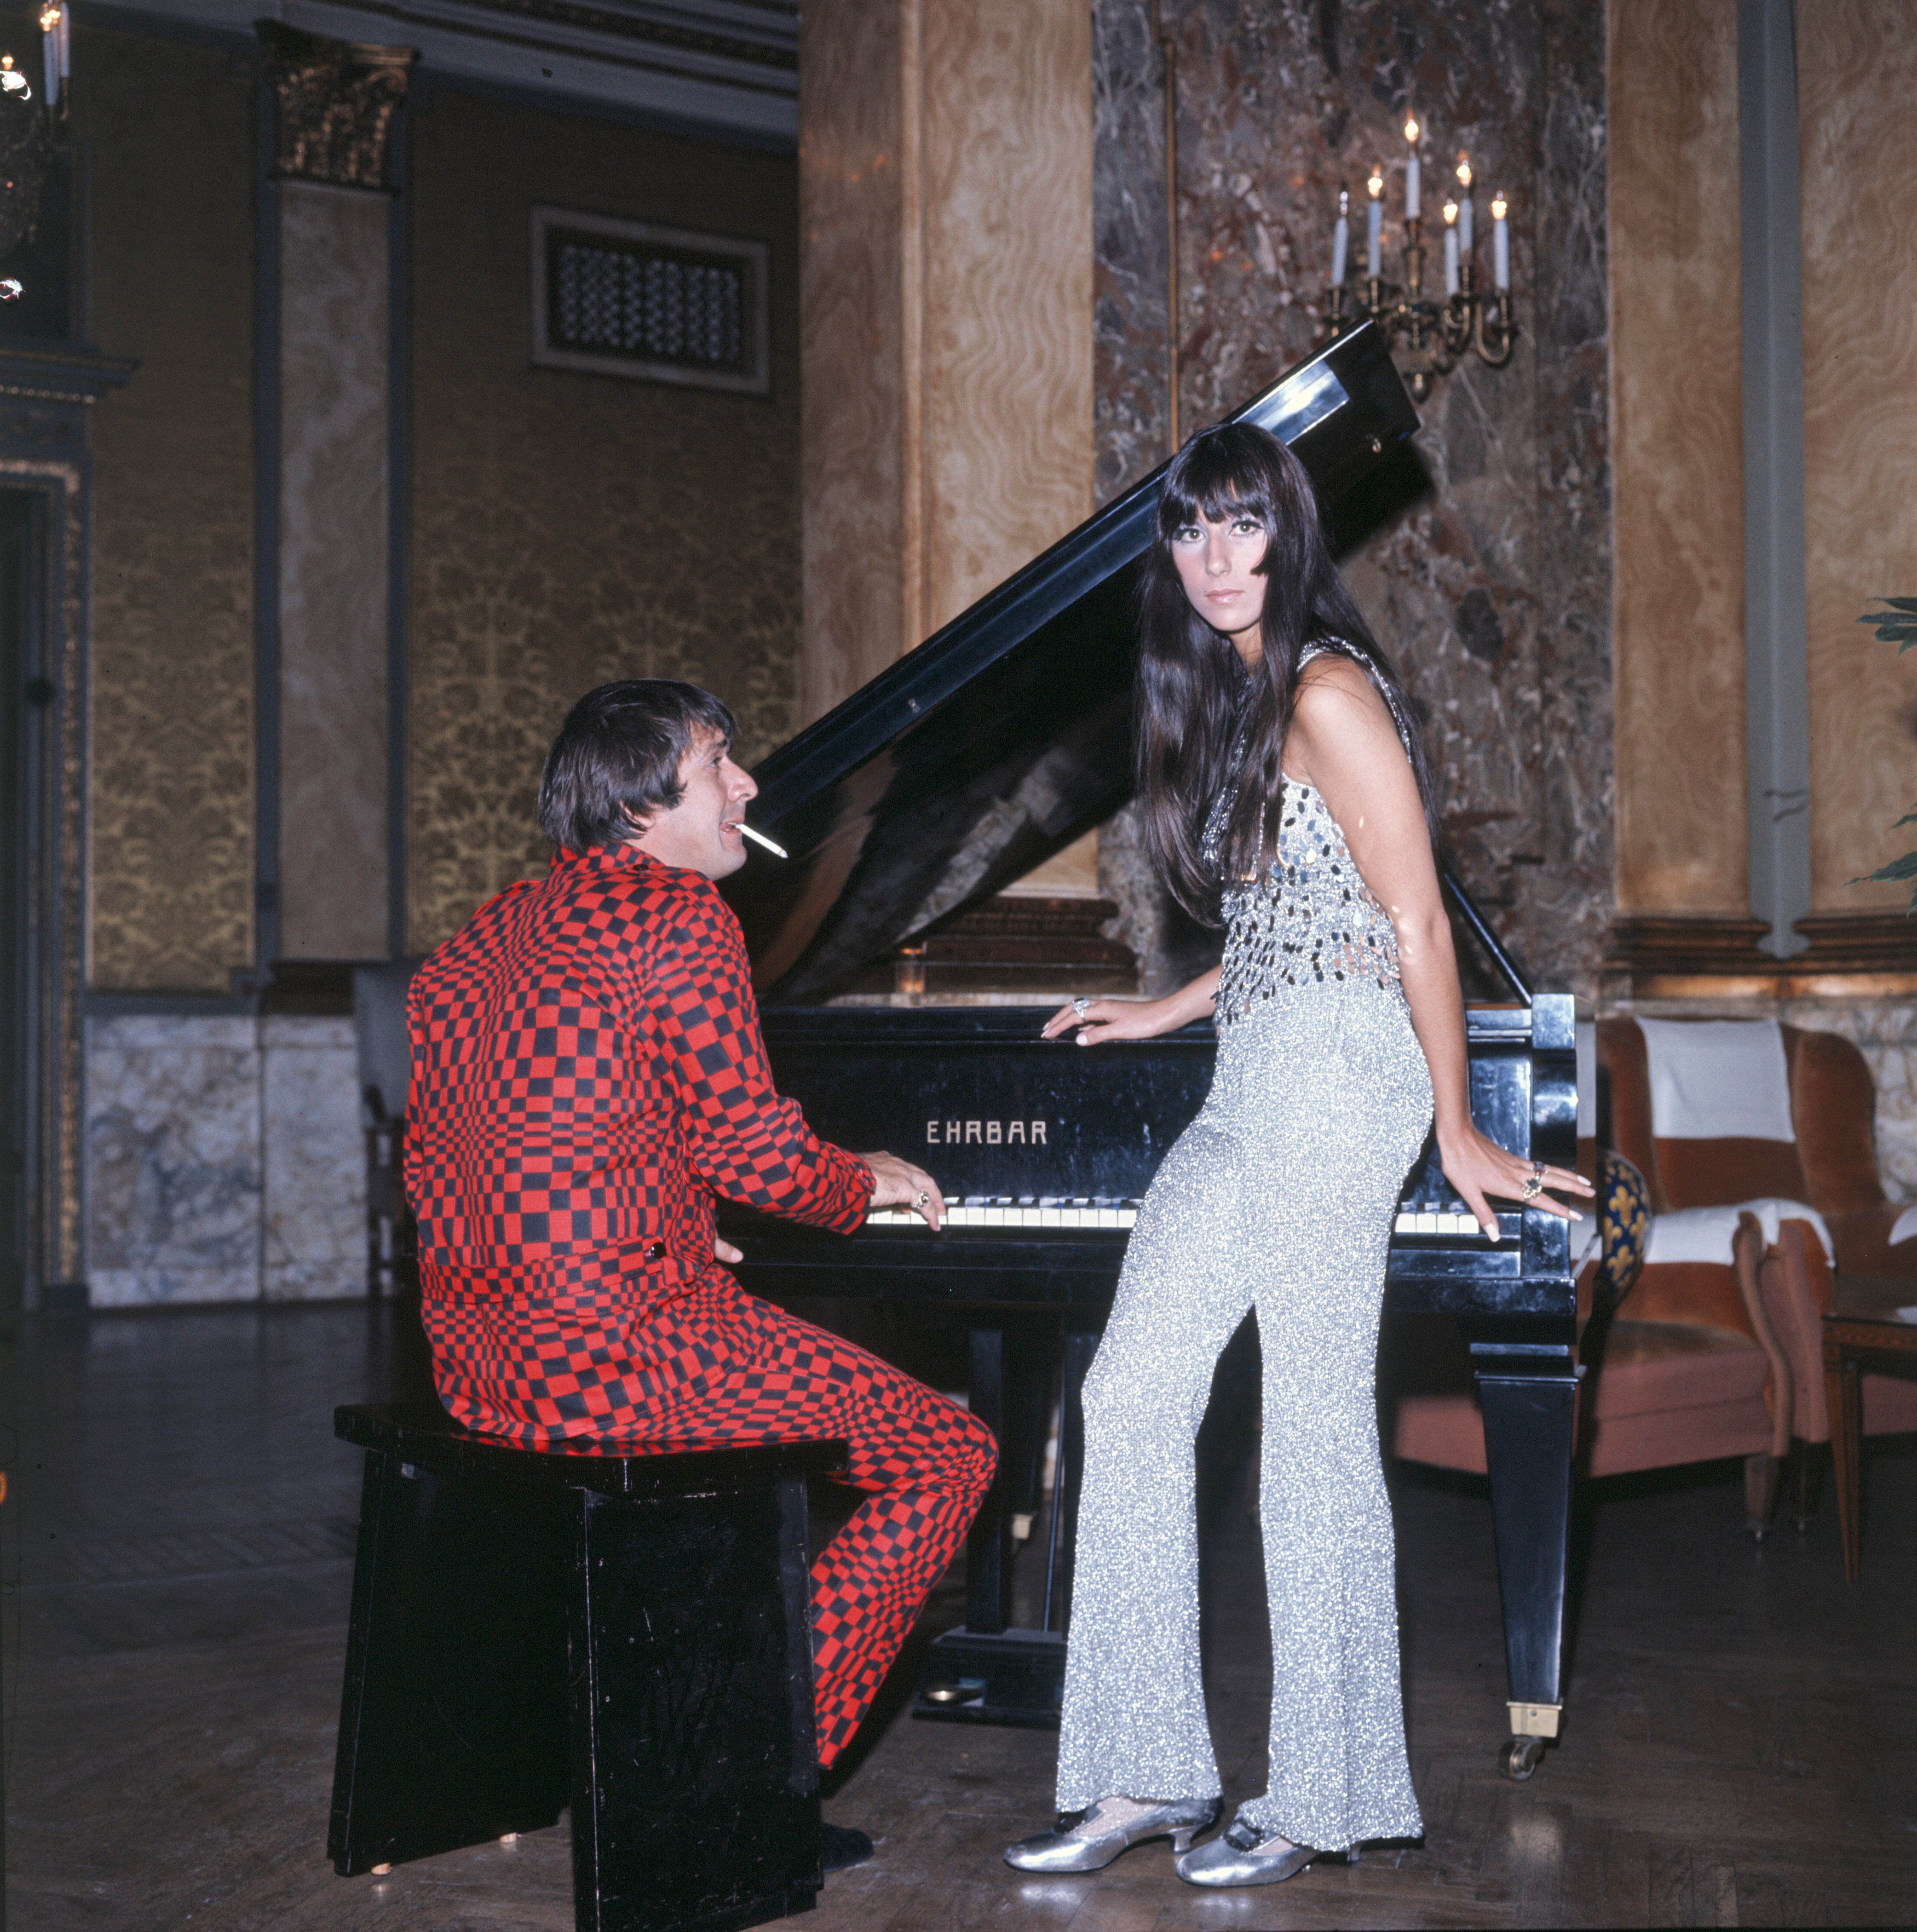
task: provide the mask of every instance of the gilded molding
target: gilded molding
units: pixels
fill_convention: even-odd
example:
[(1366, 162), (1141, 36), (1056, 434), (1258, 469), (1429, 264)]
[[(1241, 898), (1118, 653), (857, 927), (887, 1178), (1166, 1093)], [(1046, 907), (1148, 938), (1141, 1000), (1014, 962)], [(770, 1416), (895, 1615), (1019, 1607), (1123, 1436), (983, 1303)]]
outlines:
[(406, 96), (417, 50), (347, 44), (302, 32), (270, 20), (256, 23), (275, 100), (275, 176), (280, 178), (386, 193), (392, 192), (390, 135), (393, 116)]

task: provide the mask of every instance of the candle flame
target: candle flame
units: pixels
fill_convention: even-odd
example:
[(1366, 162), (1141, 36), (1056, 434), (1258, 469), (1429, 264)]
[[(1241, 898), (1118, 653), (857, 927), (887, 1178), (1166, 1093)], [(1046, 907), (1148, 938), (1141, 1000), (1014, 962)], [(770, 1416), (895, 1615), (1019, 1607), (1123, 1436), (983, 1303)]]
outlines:
[(1444, 221), (1448, 226), (1454, 225), (1459, 213), (1459, 205), (1454, 200), (1448, 199), (1443, 205), (1442, 212)]
[(1414, 116), (1408, 114), (1404, 126), (1404, 134), (1408, 143), (1415, 146), (1419, 135), (1419, 124)]
[(1347, 216), (1348, 212), (1348, 190), (1341, 186), (1339, 193), (1339, 212), (1341, 217)]
[(1502, 189), (1494, 196), (1490, 207), (1494, 220), (1502, 221), (1506, 218), (1508, 203)]
[(1462, 186), (1468, 190), (1472, 181), (1472, 173), (1468, 154), (1460, 151), (1456, 170), (1456, 176)]
[(1382, 198), (1384, 186), (1382, 165), (1382, 162), (1376, 164), (1366, 184), (1368, 192), (1373, 201)]
[(39, 16), (39, 24), (43, 34), (52, 33), (58, 26), (62, 16), (62, 10), (60, 6), (49, 0), (49, 3), (42, 7)]

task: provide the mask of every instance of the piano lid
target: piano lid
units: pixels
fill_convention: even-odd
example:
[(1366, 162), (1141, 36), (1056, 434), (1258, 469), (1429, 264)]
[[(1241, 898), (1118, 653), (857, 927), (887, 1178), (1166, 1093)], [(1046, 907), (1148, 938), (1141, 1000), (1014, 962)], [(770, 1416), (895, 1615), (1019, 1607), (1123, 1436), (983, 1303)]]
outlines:
[[(753, 773), (761, 789), (750, 816), (791, 855), (782, 862), (755, 849), (724, 888), (745, 928), (760, 999), (794, 1003), (812, 998), (957, 906), (1008, 884), (1122, 806), (1131, 795), (1130, 702), (1135, 572), (1149, 542), (1163, 465), (770, 757)], [(1297, 453), (1328, 502), (1419, 427), (1381, 332), (1366, 323), (1299, 364), (1233, 416), (1268, 428)]]

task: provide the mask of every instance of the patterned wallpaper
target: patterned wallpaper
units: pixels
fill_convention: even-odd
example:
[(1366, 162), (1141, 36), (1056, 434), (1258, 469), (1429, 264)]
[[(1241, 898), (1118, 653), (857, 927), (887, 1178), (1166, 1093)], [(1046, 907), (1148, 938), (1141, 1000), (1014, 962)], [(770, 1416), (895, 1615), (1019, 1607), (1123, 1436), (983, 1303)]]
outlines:
[(170, 40), (82, 28), (76, 36), (74, 134), (90, 154), (92, 340), (105, 352), (140, 359), (127, 387), (98, 404), (92, 422), (94, 519), (90, 730), (90, 985), (101, 990), (221, 992), (252, 962), (252, 212), (254, 110), (251, 80), (228, 54)]
[[(489, 895), (546, 863), (532, 816), (538, 764), (570, 701), (596, 682), (622, 675), (682, 676), (715, 689), (739, 716), (741, 755), (748, 764), (789, 735), (796, 722), (800, 640), (796, 161), (789, 158), (717, 147), (447, 92), (433, 92), (410, 108), (413, 328), (410, 777), (411, 946), (423, 950), (442, 940)], [(769, 401), (530, 365), (530, 209), (539, 203), (769, 239), (772, 244), (773, 394)]]

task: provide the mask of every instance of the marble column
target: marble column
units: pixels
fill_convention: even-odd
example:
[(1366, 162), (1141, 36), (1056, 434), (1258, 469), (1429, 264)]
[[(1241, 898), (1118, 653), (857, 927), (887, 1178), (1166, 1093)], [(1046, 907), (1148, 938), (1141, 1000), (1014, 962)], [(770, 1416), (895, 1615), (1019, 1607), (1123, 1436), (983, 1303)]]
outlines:
[(278, 189), (281, 277), (279, 628), (279, 956), (288, 959), (380, 958), (388, 952), (388, 750), (389, 201), (363, 190), (288, 181)]
[(1610, 150), (1609, 241), (1614, 500), (1613, 661), (1616, 710), (1617, 896), (1622, 913), (1742, 916), (1749, 905), (1745, 779), (1745, 673), (1737, 28), (1735, 10), (1684, 0), (1612, 0), (1608, 47)]
[(392, 524), (395, 370), (392, 367), (394, 119), (410, 82), (411, 50), (350, 46), (265, 22), (260, 28), (274, 103), (278, 322), (277, 776), (269, 839), (277, 888), (277, 939), (271, 956), (288, 960), (346, 960), (387, 956), (392, 922), (391, 834), (400, 804), (392, 796), (389, 682), (394, 660)]
[(1917, 439), (1917, 162), (1901, 118), (1917, 86), (1917, 44), (1902, 0), (1821, 0), (1796, 10), (1804, 309), (1802, 323), (1811, 898), (1815, 916), (1887, 915), (1892, 930), (1905, 934), (1906, 886), (1850, 883), (1906, 850), (1912, 842), (1894, 825), (1916, 796), (1917, 652), (1902, 657), (1855, 621), (1880, 595), (1917, 596), (1917, 503), (1910, 486), (1911, 451)]
[[(955, 10), (910, 0), (840, 0), (807, 10), (801, 31), (800, 144), (805, 717), (820, 716), (1084, 519), (1094, 504), (1090, 19), (1081, 0), (987, 0)], [(1089, 842), (1034, 884), (1037, 890), (1096, 892), (1095, 858)]]

